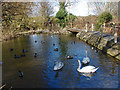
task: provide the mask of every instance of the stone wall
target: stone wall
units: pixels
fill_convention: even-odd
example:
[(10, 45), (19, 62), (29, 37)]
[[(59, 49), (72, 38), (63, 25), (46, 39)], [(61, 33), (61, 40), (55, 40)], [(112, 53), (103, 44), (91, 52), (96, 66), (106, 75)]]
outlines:
[(100, 50), (101, 50), (106, 53), (118, 59), (119, 61), (120, 59), (120, 37), (118, 37), (118, 43), (114, 43), (114, 36), (112, 35), (108, 35), (110, 34), (103, 33), (102, 37), (100, 32), (93, 32), (89, 31), (89, 32), (82, 31), (80, 32), (76, 35), (80, 40), (82, 40), (87, 43), (99, 49)]

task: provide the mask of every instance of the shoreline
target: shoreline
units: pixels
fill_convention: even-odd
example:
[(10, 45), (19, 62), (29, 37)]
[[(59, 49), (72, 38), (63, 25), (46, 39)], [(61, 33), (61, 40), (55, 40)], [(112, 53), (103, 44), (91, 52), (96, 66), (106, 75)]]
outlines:
[[(103, 37), (101, 38), (100, 32), (96, 31), (92, 32), (93, 31), (84, 32), (86, 31), (82, 31), (78, 33), (77, 32), (76, 37), (90, 45), (91, 45), (96, 49), (98, 49), (117, 59), (120, 60), (120, 37), (118, 37), (118, 42), (116, 43), (114, 43), (114, 36), (106, 33), (103, 33)], [(51, 30), (51, 31), (47, 29), (31, 30), (17, 33), (17, 34), (12, 37), (8, 37), (6, 40), (6, 38), (2, 40), (2, 38), (0, 42), (4, 41), (8, 41), (9, 40), (14, 39), (23, 35), (30, 34), (42, 34), (40, 33), (45, 34), (49, 34), (56, 35), (54, 34), (63, 35), (68, 35), (72, 33), (68, 31), (67, 32), (67, 28), (63, 28), (63, 29), (58, 30), (60, 31)]]
[(66, 35), (70, 33), (71, 32), (67, 31), (67, 28), (63, 28), (62, 30), (62, 28), (58, 31), (54, 30), (42, 29), (36, 30), (32, 30), (21, 32), (16, 33), (15, 35), (11, 35), (7, 37), (3, 36), (4, 37), (0, 38), (0, 42), (4, 41), (8, 41), (9, 40), (14, 39), (23, 35), (30, 34), (41, 34), (39, 33), (48, 34), (55, 34), (64, 35), (62, 34)]
[(88, 44), (92, 45), (96, 50), (96, 48), (104, 52), (117, 59), (120, 60), (120, 37), (117, 37), (118, 41), (117, 43), (114, 43), (114, 36), (106, 33), (103, 33), (103, 35), (101, 38), (100, 32), (94, 32), (90, 31), (88, 32), (82, 31), (78, 33), (77, 33), (76, 37), (77, 37), (81, 40), (87, 43)]

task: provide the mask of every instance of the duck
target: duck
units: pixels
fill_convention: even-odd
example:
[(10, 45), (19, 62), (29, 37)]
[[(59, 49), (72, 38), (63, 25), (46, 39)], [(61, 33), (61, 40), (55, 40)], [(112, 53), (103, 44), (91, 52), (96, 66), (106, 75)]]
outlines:
[(28, 50), (23, 49), (23, 51), (22, 49), (23, 53), (28, 52)]
[(55, 49), (54, 50), (54, 51), (58, 51), (58, 48), (57, 48)]
[(34, 53), (34, 57), (37, 57), (37, 53)]
[(67, 59), (73, 59), (73, 57), (71, 56), (67, 56)]
[(13, 48), (11, 48), (10, 51), (13, 51)]
[(63, 62), (55, 62), (54, 70), (59, 70), (63, 68), (64, 64)]
[[(99, 67), (97, 69), (96, 67), (92, 66), (89, 65), (89, 66), (85, 66), (85, 67), (81, 68), (81, 63), (80, 60), (78, 60), (79, 66), (77, 70), (78, 72), (81, 72), (81, 73), (93, 73), (96, 72), (96, 70), (98, 70)], [(81, 69), (80, 68), (81, 68)]]
[(52, 45), (55, 46), (55, 44)]
[(35, 42), (36, 43), (37, 43), (36, 39)]
[(22, 71), (21, 70), (17, 71), (19, 72), (19, 77), (23, 77), (24, 76)]
[(20, 58), (20, 56), (14, 55), (14, 58)]

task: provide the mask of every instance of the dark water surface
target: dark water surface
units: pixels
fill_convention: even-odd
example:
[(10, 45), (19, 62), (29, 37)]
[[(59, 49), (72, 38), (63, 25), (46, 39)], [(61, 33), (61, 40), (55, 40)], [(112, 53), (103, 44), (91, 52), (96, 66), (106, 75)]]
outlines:
[[(92, 75), (88, 75), (92, 77), (89, 77), (85, 76), (77, 71), (78, 65), (77, 59), (78, 61), (78, 59), (82, 61), (82, 60), (85, 56), (85, 43), (81, 41), (75, 37), (66, 36), (62, 35), (52, 35), (42, 34), (38, 35), (34, 35), (24, 36), (13, 40), (7, 41), (2, 43), (2, 57), (3, 61), (2, 70), (2, 75), (3, 83), (6, 83), (8, 87), (12, 86), (14, 88), (43, 88), (41, 87), (50, 88), (118, 88), (118, 67), (120, 64), (120, 62), (113, 58), (108, 55), (104, 54), (101, 52), (96, 53), (94, 49), (92, 50), (90, 45), (87, 45), (88, 51), (88, 56), (91, 60), (89, 64), (99, 68), (97, 72)], [(66, 65), (59, 71), (53, 71), (54, 63), (56, 61), (61, 61)], [(18, 58), (15, 59), (14, 57), (15, 53), (17, 55), (21, 55), (22, 53), (22, 49), (25, 49), (29, 51), (24, 54), (27, 56)], [(18, 70), (20, 70), (24, 73), (24, 77), (20, 79), (19, 75)], [(69, 55), (73, 56), (73, 59), (66, 59), (67, 55)], [(38, 55), (35, 59), (34, 54), (34, 53), (38, 53)], [(10, 47), (11, 48), (15, 49), (12, 51), (10, 51)], [(55, 48), (58, 48), (58, 51), (54, 51)], [(37, 40), (36, 44), (35, 40)], [(52, 45), (55, 44), (55, 46)]]

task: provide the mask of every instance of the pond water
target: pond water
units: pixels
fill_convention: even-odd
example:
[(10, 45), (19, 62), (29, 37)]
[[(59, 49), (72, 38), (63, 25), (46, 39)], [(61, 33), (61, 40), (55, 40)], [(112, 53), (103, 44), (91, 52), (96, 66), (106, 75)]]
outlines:
[[(96, 54), (95, 49), (91, 49), (91, 46), (86, 44), (77, 38), (73, 36), (58, 35), (54, 35), (42, 34), (38, 35), (34, 34), (34, 35), (23, 36), (19, 38), (12, 40), (3, 42), (2, 45), (2, 62), (3, 60), (2, 69), (2, 78), (3, 84), (6, 83), (6, 87), (10, 87), (11, 86), (14, 88), (118, 88), (119, 82), (118, 72), (119, 70), (118, 66), (120, 65), (120, 62), (110, 56), (105, 54), (98, 50)], [(87, 76), (83, 74), (78, 72), (77, 69), (79, 65), (77, 59), (82, 60), (86, 56), (85, 51), (86, 50), (85, 46), (85, 44), (88, 50), (88, 56), (91, 60), (89, 64), (99, 68), (96, 72), (96, 73), (88, 75)], [(60, 61), (64, 63), (65, 64), (63, 68), (58, 71), (54, 71), (53, 69), (55, 60), (56, 61)], [(29, 51), (27, 52), (26, 52), (24, 57), (16, 58), (15, 60), (14, 56), (15, 54), (17, 55), (21, 55), (22, 53), (22, 49), (25, 49)], [(23, 78), (21, 78), (20, 79), (18, 71), (21, 70), (24, 74)], [(67, 55), (73, 56), (73, 59), (66, 59)], [(36, 53), (39, 55), (36, 57), (34, 57), (34, 53)], [(55, 48), (58, 48), (58, 51), (54, 51)], [(13, 48), (13, 51), (10, 51), (10, 48)], [(37, 41), (35, 44), (35, 40)], [(55, 46), (52, 45), (55, 44)]]

